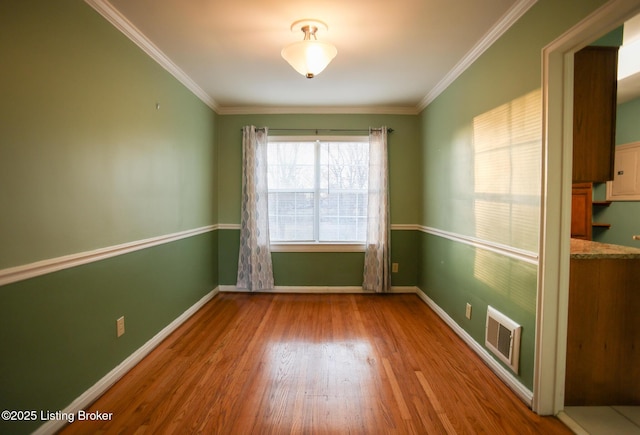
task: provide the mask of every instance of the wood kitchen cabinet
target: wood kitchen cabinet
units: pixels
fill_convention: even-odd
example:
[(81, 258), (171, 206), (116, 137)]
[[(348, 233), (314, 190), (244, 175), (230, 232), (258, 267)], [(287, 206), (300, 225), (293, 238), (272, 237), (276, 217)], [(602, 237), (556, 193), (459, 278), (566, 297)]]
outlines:
[(574, 62), (574, 111), (573, 134), (573, 182), (605, 182), (613, 179), (613, 170), (615, 146), (615, 128), (617, 95), (617, 67), (618, 47), (601, 47), (589, 46), (575, 53)]
[(607, 229), (611, 227), (609, 223), (593, 222), (593, 207), (606, 207), (610, 205), (611, 201), (593, 201), (593, 183), (574, 183), (572, 187), (571, 229), (571, 237), (577, 239), (592, 240), (593, 231), (593, 227), (598, 227)]
[(575, 183), (572, 188), (571, 230), (571, 237), (579, 239), (592, 240), (592, 183)]
[(565, 406), (582, 406), (619, 405), (640, 406), (640, 323), (638, 315), (640, 308), (640, 292), (637, 285), (640, 280), (640, 249), (572, 239), (571, 246), (570, 275), (565, 388)]

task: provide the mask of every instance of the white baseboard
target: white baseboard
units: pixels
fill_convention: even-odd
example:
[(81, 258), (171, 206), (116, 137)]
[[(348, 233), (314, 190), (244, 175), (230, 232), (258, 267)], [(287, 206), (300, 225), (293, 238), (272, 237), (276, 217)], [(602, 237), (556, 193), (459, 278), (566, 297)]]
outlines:
[[(374, 292), (366, 291), (360, 286), (276, 286), (272, 289), (262, 290), (256, 292), (263, 293), (294, 293), (317, 294), (375, 294)], [(395, 286), (387, 293), (392, 293), (396, 294), (403, 293), (415, 293), (419, 290), (414, 286)], [(250, 290), (238, 288), (232, 285), (221, 285), (219, 288), (220, 292), (250, 292)]]
[[(137, 364), (174, 331), (201, 308), (219, 292), (218, 287), (202, 297), (202, 298), (148, 341), (81, 395), (65, 408), (61, 413), (74, 414), (90, 405), (104, 393)], [(53, 434), (59, 430), (67, 424), (67, 420), (51, 420), (38, 428), (33, 434)]]
[(441, 308), (423, 292), (419, 290), (416, 293), (468, 346), (469, 346), (502, 381), (530, 408), (532, 407), (533, 392), (526, 387), (505, 368), (497, 362), (485, 348), (477, 342)]
[[(201, 308), (219, 292), (249, 292), (245, 289), (239, 289), (235, 286), (221, 285), (207, 294), (117, 366), (60, 412), (74, 414), (90, 405), (136, 365), (183, 323)], [(522, 384), (502, 366), (443, 310), (417, 287), (413, 286), (394, 286), (389, 293), (415, 293), (467, 344), (513, 392), (531, 408), (533, 393)], [(375, 294), (364, 290), (358, 286), (344, 286), (340, 287), (324, 286), (277, 286), (272, 290), (263, 293), (344, 293)], [(33, 434), (39, 435), (52, 434), (58, 431), (67, 424), (66, 420), (51, 420), (39, 427)]]
[[(417, 286), (398, 286), (392, 288), (389, 293), (415, 293), (459, 336), (512, 391), (531, 409), (533, 397), (533, 393), (496, 360), (491, 355), (482, 345), (477, 342), (441, 308), (423, 292)], [(311, 294), (334, 293), (338, 294), (342, 293), (375, 294), (371, 292), (365, 291), (359, 286), (275, 286), (274, 289), (259, 291), (263, 293), (304, 293)], [(220, 292), (250, 292), (246, 289), (240, 289), (235, 286), (223, 285), (219, 287)]]

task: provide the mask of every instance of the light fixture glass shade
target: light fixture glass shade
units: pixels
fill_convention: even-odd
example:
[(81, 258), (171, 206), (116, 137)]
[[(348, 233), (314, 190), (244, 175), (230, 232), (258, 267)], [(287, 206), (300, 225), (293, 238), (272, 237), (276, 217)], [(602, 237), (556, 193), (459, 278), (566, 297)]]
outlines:
[(303, 40), (291, 44), (283, 48), (281, 55), (295, 70), (307, 78), (311, 78), (323, 71), (326, 67), (337, 54), (337, 49), (332, 44), (315, 40)]

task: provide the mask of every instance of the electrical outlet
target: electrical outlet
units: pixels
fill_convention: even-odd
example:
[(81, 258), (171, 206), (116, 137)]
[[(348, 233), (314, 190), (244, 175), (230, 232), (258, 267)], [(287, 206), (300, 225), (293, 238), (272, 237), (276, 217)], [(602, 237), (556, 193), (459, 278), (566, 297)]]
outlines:
[(121, 337), (125, 332), (125, 322), (124, 315), (116, 320), (117, 332), (117, 337)]
[(399, 268), (399, 263), (392, 263), (392, 273), (397, 273)]
[(466, 306), (466, 310), (465, 315), (467, 319), (471, 319), (472, 311), (472, 307), (470, 303), (467, 303)]

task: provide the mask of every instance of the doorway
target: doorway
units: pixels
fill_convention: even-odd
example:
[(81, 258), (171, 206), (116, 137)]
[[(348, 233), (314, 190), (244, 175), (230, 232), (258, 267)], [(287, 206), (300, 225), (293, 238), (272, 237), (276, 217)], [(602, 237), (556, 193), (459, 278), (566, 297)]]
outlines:
[(640, 3), (636, 0), (611, 0), (548, 46), (543, 49), (543, 162), (540, 249), (540, 263), (538, 279), (538, 303), (533, 408), (538, 414), (563, 414), (566, 353), (571, 215), (573, 95), (573, 54), (587, 44), (620, 25), (626, 20), (640, 12)]

